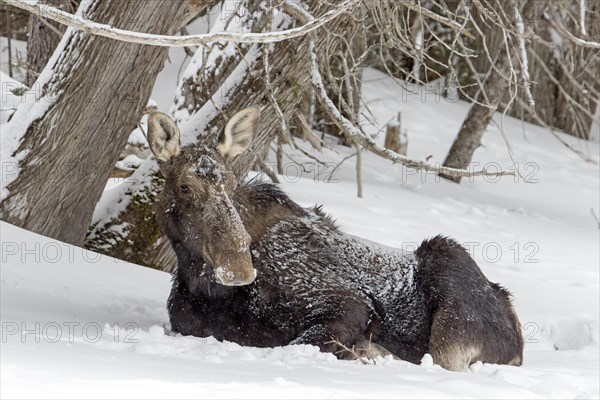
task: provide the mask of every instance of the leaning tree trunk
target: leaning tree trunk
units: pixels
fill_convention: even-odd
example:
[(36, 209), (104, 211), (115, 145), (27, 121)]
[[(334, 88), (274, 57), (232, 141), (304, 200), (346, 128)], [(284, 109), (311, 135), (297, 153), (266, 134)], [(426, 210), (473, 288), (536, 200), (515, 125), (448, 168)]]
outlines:
[[(20, 107), (7, 127), (8, 133), (23, 138), (14, 154), (27, 154), (18, 158), (20, 173), (7, 186), (8, 194), (0, 204), (0, 218), (8, 222), (47, 236), (76, 245), (82, 245), (90, 224), (95, 206), (102, 193), (111, 170), (148, 101), (154, 81), (168, 55), (168, 48), (132, 44), (79, 32), (69, 29), (38, 82), (44, 97), (41, 101), (27, 103)], [(84, 16), (90, 20), (130, 30), (160, 34), (173, 34), (185, 10), (181, 3), (168, 0), (149, 1), (145, 0), (103, 0), (85, 4)]]
[[(27, 41), (27, 63), (26, 86), (31, 87), (49, 60), (60, 41), (66, 29), (65, 26), (50, 20), (42, 19), (35, 14), (31, 14), (29, 20), (29, 35)], [(73, 13), (72, 4), (72, 0), (47, 0), (43, 2), (67, 12)]]
[[(491, 34), (481, 38), (494, 57), (493, 63), (489, 62), (481, 52), (478, 58), (478, 65), (487, 65), (487, 79), (483, 82), (483, 86), (475, 97), (476, 103), (474, 103), (463, 123), (457, 137), (453, 143), (442, 166), (459, 169), (466, 169), (470, 163), (475, 150), (480, 146), (482, 137), (510, 84), (508, 78), (510, 69), (508, 49), (503, 45), (501, 29), (497, 27)], [(461, 177), (452, 177), (441, 174), (439, 175), (456, 183), (460, 183)], [(477, 71), (483, 74), (486, 70)], [(482, 44), (476, 48), (483, 48)], [(483, 21), (483, 16), (479, 19)], [(490, 7), (493, 9), (498, 7)]]
[[(252, 150), (237, 157), (232, 167), (239, 179), (243, 179), (281, 130), (281, 121), (269, 100), (269, 89), (265, 84), (264, 46), (255, 45), (246, 51), (243, 59), (234, 58), (236, 66), (221, 69), (232, 72), (219, 88), (204, 82), (212, 97), (206, 97), (206, 90), (198, 91), (198, 97), (189, 96), (190, 108), (199, 110), (179, 125), (184, 142), (190, 143), (202, 135), (219, 133), (229, 116), (246, 107), (257, 104), (263, 105), (259, 133), (252, 144)], [(127, 204), (124, 209), (117, 206), (107, 214), (112, 217), (97, 221), (86, 240), (86, 247), (116, 257), (161, 270), (172, 271), (176, 268), (176, 258), (170, 244), (160, 230), (154, 218), (153, 204), (156, 197), (162, 189), (163, 179), (153, 160), (147, 160), (125, 185), (121, 192), (122, 196), (115, 201)], [(285, 41), (272, 45), (269, 57), (271, 89), (287, 122), (293, 119), (299, 107), (304, 90), (311, 85), (308, 57), (308, 40), (303, 38)], [(321, 15), (333, 7), (318, 0), (308, 0), (310, 12)], [(328, 24), (327, 30), (337, 33), (344, 32), (347, 24), (344, 18), (340, 17)], [(320, 33), (317, 44), (317, 53), (323, 57), (331, 41), (327, 40), (325, 32)], [(185, 105), (176, 104), (174, 111), (176, 119), (183, 120), (178, 113), (186, 109)], [(184, 81), (184, 86), (201, 80), (187, 77)], [(195, 72), (202, 77), (207, 72), (201, 67)], [(191, 94), (193, 88), (184, 88), (179, 91)], [(201, 100), (205, 102), (202, 107), (197, 106)], [(196, 65), (201, 66), (203, 62), (199, 59)]]

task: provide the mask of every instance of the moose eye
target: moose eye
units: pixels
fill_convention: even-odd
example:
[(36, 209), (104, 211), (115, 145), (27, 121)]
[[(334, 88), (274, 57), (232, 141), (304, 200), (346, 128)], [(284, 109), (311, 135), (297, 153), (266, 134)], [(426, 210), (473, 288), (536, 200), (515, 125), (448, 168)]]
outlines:
[(189, 193), (190, 190), (188, 185), (180, 185), (179, 188), (180, 192), (185, 194)]

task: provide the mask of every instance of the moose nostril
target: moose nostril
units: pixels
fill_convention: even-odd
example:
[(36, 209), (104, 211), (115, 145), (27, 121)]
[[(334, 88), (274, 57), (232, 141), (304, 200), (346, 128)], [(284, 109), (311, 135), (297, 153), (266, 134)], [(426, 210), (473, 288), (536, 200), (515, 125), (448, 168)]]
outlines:
[(255, 279), (257, 274), (255, 269), (252, 270), (251, 276), (245, 276), (241, 278), (232, 271), (227, 271), (225, 268), (219, 267), (216, 271), (215, 277), (220, 284), (227, 286), (241, 286), (251, 284)]

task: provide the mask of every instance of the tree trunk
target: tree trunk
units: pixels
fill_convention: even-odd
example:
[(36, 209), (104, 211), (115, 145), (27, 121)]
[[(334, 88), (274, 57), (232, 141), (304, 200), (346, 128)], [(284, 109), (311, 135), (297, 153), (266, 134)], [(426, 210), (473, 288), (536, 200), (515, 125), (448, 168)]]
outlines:
[[(8, 186), (8, 195), (0, 204), (0, 219), (24, 228), (75, 245), (82, 245), (91, 221), (94, 209), (112, 169), (131, 132), (136, 125), (148, 101), (154, 81), (168, 55), (168, 48), (127, 43), (79, 32), (69, 29), (38, 82), (44, 96), (42, 100), (25, 104), (18, 109), (6, 130), (23, 138), (16, 153), (28, 152), (19, 162), (20, 173)], [(185, 9), (180, 3), (168, 0), (103, 0), (85, 4), (84, 16), (92, 21), (130, 30), (160, 34), (173, 34)]]
[[(27, 63), (26, 86), (31, 87), (49, 60), (60, 41), (66, 29), (64, 25), (58, 23), (50, 20), (43, 20), (35, 14), (31, 14), (29, 18), (29, 35), (27, 41)], [(43, 2), (51, 5), (70, 13), (74, 13), (71, 0), (46, 0)]]
[[(262, 104), (263, 108), (258, 136), (254, 140), (251, 151), (246, 152), (236, 158), (232, 167), (239, 179), (243, 179), (264, 153), (281, 128), (281, 122), (269, 101), (264, 75), (264, 60), (262, 53), (264, 46), (256, 45), (247, 51), (244, 59), (233, 58), (237, 64), (236, 68), (228, 67), (222, 71), (233, 71), (227, 79), (220, 79), (223, 83), (219, 89), (204, 83), (212, 92), (212, 97), (204, 97), (204, 105), (198, 108), (198, 97), (190, 101), (191, 108), (200, 110), (179, 125), (183, 136), (194, 137), (209, 134), (218, 135), (229, 117), (239, 110), (254, 104)], [(153, 202), (162, 189), (163, 179), (152, 160), (148, 160), (132, 178), (130, 186), (123, 189), (123, 200), (127, 205), (125, 210), (106, 220), (97, 221), (87, 238), (86, 247), (96, 251), (157, 269), (172, 271), (176, 268), (176, 257), (169, 243), (162, 234), (154, 218)], [(275, 90), (274, 95), (287, 121), (292, 120), (300, 105), (305, 88), (311, 86), (311, 78), (308, 66), (308, 40), (301, 38), (273, 44), (269, 57), (271, 86)], [(312, 14), (322, 15), (332, 7), (318, 0), (308, 0), (308, 4)], [(327, 25), (328, 30), (338, 33), (345, 31), (346, 20), (341, 16)], [(322, 31), (316, 44), (319, 55), (323, 56), (331, 43)], [(198, 76), (205, 76), (202, 62), (198, 62)], [(187, 109), (184, 104), (177, 106), (175, 113), (177, 120), (178, 112)], [(184, 80), (185, 84), (202, 81), (201, 78)], [(186, 93), (192, 93), (194, 88), (188, 88)], [(199, 96), (207, 96), (203, 90)]]
[[(510, 69), (508, 51), (501, 40), (503, 34), (497, 27), (492, 33), (480, 39), (485, 41), (487, 48), (495, 55), (494, 63), (490, 64), (486, 56), (480, 54), (474, 64), (487, 66), (488, 75), (483, 84), (483, 89), (479, 91), (475, 98), (477, 102), (473, 104), (442, 166), (453, 168), (466, 169), (469, 165), (475, 151), (480, 145), (482, 137), (510, 84), (507, 79)], [(441, 174), (439, 175), (453, 182), (460, 183), (461, 177), (452, 177)], [(493, 9), (498, 8), (489, 6)]]

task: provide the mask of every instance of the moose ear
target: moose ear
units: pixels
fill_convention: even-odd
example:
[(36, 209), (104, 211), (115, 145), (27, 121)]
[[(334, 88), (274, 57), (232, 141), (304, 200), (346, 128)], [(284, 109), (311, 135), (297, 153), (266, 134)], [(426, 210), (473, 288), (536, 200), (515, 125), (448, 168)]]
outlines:
[(237, 113), (228, 121), (222, 134), (219, 139), (219, 149), (222, 155), (230, 159), (240, 154), (249, 148), (252, 141), (257, 131), (260, 114), (260, 108), (256, 106), (245, 109)]
[(174, 121), (167, 115), (160, 112), (152, 112), (148, 118), (148, 140), (150, 148), (152, 152), (158, 160), (165, 162), (169, 161), (174, 156), (178, 155), (180, 150), (180, 132)]

